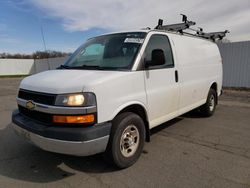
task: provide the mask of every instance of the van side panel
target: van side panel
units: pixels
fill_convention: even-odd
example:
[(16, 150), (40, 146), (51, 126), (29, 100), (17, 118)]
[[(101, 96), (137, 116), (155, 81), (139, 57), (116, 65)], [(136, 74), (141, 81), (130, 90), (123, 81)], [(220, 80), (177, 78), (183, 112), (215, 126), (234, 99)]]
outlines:
[(180, 93), (179, 114), (182, 114), (199, 106), (205, 103), (209, 89), (214, 82), (218, 83), (217, 84), (217, 92), (219, 95), (222, 85), (222, 66), (221, 57), (217, 46), (215, 43), (205, 40), (187, 36), (179, 35), (171, 35), (175, 48), (176, 56), (178, 63), (178, 68), (180, 89)]

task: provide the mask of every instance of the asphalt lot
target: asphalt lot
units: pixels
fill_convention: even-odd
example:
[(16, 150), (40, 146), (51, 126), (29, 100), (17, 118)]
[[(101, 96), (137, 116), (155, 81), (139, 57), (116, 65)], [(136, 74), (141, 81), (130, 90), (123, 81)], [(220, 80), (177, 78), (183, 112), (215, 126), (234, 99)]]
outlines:
[(143, 154), (137, 163), (133, 166), (124, 170), (118, 170), (105, 163), (101, 155), (97, 155), (89, 157), (76, 157), (46, 152), (28, 143), (16, 136), (11, 127), (11, 113), (16, 107), (15, 98), (20, 78), (2, 78), (0, 81), (0, 188), (29, 187), (117, 187), (168, 187), (173, 188), (178, 187), (182, 188), (209, 187), (227, 188), (234, 187), (250, 187), (250, 92), (229, 91), (224, 93), (217, 108), (215, 115), (210, 118), (202, 118), (198, 117), (194, 114), (188, 114), (168, 122), (153, 130), (151, 142), (146, 144)]

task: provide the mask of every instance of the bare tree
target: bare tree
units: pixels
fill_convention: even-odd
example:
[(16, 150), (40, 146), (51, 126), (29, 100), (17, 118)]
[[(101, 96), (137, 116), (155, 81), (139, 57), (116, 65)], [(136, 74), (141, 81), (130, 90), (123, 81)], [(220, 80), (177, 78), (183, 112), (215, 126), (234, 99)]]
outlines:
[(0, 58), (4, 58), (8, 59), (6, 58), (21, 59), (38, 59), (51, 58), (60, 57), (64, 57), (69, 55), (69, 53), (56, 51), (37, 51), (31, 54), (25, 54), (17, 53), (13, 54), (2, 52), (4, 53), (0, 53)]

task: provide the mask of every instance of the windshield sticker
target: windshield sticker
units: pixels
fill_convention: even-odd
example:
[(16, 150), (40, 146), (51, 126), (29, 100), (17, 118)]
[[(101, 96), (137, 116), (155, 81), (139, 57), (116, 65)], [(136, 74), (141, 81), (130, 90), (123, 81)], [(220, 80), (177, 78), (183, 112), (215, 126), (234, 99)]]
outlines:
[(126, 38), (124, 42), (125, 43), (141, 43), (139, 44), (143, 43), (144, 39), (138, 38)]

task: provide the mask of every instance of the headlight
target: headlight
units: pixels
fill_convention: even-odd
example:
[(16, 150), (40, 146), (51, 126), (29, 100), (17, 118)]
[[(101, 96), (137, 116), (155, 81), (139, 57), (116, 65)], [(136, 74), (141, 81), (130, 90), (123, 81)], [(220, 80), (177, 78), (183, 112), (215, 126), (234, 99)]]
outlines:
[(66, 94), (58, 95), (56, 98), (55, 105), (60, 106), (95, 106), (96, 104), (96, 99), (94, 94), (92, 93), (79, 93), (77, 94)]

